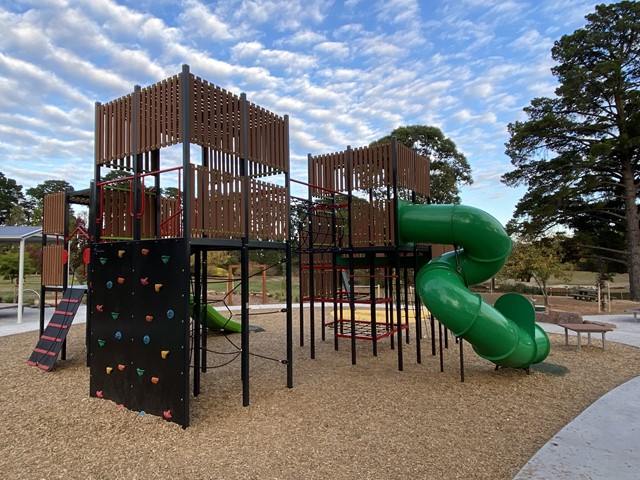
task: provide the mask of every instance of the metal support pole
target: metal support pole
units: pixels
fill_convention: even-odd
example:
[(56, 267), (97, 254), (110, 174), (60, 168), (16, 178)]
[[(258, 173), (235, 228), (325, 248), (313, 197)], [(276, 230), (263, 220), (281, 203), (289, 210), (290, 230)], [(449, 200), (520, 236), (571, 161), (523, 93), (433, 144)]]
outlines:
[(250, 368), (249, 335), (249, 243), (250, 224), (249, 219), (250, 207), (250, 183), (248, 159), (249, 136), (248, 121), (248, 107), (246, 94), (242, 93), (240, 97), (241, 139), (241, 146), (240, 173), (242, 177), (243, 197), (244, 204), (242, 213), (244, 221), (241, 254), (241, 369), (241, 374), (243, 385), (243, 406), (248, 406), (250, 402), (250, 391), (249, 372)]

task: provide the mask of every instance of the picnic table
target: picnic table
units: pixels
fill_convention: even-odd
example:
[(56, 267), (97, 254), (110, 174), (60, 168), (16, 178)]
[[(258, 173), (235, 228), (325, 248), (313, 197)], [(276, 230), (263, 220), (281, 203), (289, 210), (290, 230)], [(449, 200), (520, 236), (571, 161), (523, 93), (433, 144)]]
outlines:
[(591, 337), (591, 333), (602, 333), (602, 348), (605, 349), (605, 338), (606, 332), (612, 331), (613, 328), (603, 324), (597, 323), (574, 323), (572, 324), (568, 323), (566, 324), (558, 324), (559, 326), (564, 328), (565, 334), (565, 345), (568, 345), (568, 331), (570, 330), (577, 333), (578, 345), (578, 350), (581, 350), (582, 345), (581, 336), (582, 333), (587, 333), (588, 337), (587, 345), (590, 345)]

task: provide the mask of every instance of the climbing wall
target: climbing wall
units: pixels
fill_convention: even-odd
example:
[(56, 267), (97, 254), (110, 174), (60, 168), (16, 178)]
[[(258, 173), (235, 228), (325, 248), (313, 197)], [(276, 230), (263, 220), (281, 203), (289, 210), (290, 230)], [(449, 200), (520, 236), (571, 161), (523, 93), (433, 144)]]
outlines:
[(91, 347), (90, 396), (111, 400), (131, 410), (157, 415), (187, 427), (189, 420), (189, 259), (184, 239), (167, 239), (97, 244), (92, 246), (91, 274), (90, 337)]

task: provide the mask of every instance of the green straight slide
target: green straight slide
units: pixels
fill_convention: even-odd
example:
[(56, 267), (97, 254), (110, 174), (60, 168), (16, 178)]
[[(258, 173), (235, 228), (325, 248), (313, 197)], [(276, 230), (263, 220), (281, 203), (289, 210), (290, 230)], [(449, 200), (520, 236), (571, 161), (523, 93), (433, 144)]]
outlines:
[[(223, 330), (228, 332), (237, 333), (241, 333), (241, 324), (227, 318), (221, 314), (211, 306), (207, 304), (205, 313), (206, 325), (213, 330)], [(191, 316), (194, 317), (194, 307), (193, 296), (190, 299)]]
[(494, 217), (477, 208), (461, 205), (417, 205), (401, 202), (398, 214), (400, 243), (427, 243), (453, 245), (462, 248), (454, 252), (449, 252), (432, 260), (417, 273), (416, 286), (420, 297), (431, 313), (455, 335), (463, 338), (471, 344), (478, 355), (502, 367), (526, 368), (545, 359), (551, 349), (548, 337), (541, 327), (535, 323), (535, 310), (530, 301), (519, 294), (511, 293), (501, 296), (493, 307), (486, 303), (480, 295), (472, 293), (468, 287), (490, 279), (502, 268), (512, 248), (511, 240), (502, 226)]

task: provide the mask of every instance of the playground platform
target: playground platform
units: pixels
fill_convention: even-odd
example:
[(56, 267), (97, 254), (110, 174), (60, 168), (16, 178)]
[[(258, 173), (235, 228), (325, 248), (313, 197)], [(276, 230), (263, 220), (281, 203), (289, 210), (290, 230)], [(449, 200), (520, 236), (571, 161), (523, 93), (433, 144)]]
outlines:
[[(636, 377), (606, 394), (585, 410), (547, 442), (527, 463), (514, 478), (514, 480), (529, 480), (557, 478), (622, 479), (635, 479), (640, 468), (640, 458), (634, 451), (640, 431), (640, 377)], [(633, 314), (618, 315), (584, 316), (585, 320), (613, 323), (617, 327), (606, 336), (608, 340), (640, 348), (640, 322), (635, 322)], [(10, 335), (39, 330), (39, 313), (37, 308), (25, 307), (22, 324), (16, 324), (17, 311), (9, 309), (0, 311), (0, 336)], [(540, 323), (548, 333), (564, 334), (564, 328), (553, 324)], [(86, 323), (86, 309), (80, 307), (73, 324)], [(45, 318), (49, 319), (54, 309), (47, 308)], [(589, 355), (586, 351), (576, 351), (576, 355)], [(268, 308), (278, 308), (278, 305), (269, 305)]]

